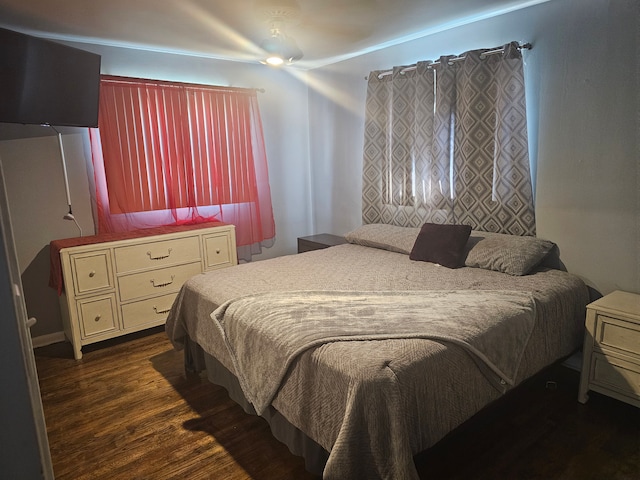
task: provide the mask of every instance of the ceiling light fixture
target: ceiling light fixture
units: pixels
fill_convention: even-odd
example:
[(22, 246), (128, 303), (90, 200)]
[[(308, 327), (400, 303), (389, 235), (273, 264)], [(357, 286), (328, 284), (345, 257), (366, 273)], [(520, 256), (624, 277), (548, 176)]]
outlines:
[(266, 52), (266, 58), (261, 63), (273, 66), (290, 65), (303, 57), (303, 53), (298, 46), (295, 40), (285, 32), (285, 28), (287, 24), (295, 23), (299, 18), (300, 10), (295, 0), (263, 0), (257, 2), (257, 7), (258, 13), (269, 26), (270, 37), (264, 40), (260, 43), (260, 47)]
[(289, 65), (301, 59), (303, 54), (294, 39), (284, 34), (280, 28), (276, 26), (272, 26), (271, 31), (271, 37), (263, 41), (260, 45), (267, 55), (263, 63), (273, 66), (279, 66), (284, 64)]

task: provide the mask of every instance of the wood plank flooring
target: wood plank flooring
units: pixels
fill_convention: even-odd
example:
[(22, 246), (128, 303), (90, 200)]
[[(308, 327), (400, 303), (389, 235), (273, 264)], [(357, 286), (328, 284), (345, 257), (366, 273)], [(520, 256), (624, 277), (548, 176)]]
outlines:
[[(183, 370), (182, 353), (174, 351), (161, 327), (84, 348), (83, 360), (75, 361), (69, 344), (63, 343), (35, 349), (36, 359), (54, 469), (56, 479), (213, 479), (288, 479), (303, 480), (317, 478), (305, 471), (304, 462), (271, 436), (268, 425), (260, 418), (245, 414), (227, 395), (225, 390), (196, 375), (186, 375)], [(594, 393), (586, 406), (576, 402), (578, 373), (556, 365), (464, 425), (431, 449), (415, 458), (421, 479), (494, 479), (630, 480), (640, 478), (640, 410)]]

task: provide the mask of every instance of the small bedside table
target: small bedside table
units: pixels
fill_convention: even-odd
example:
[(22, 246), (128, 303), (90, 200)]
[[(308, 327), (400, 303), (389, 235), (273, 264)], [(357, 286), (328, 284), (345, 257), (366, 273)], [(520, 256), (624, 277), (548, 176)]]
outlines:
[(344, 237), (330, 234), (319, 234), (311, 236), (301, 237), (297, 238), (298, 246), (298, 253), (327, 248), (333, 246), (348, 243)]
[(615, 291), (588, 305), (586, 317), (586, 328), (583, 352), (583, 363), (578, 398), (579, 402), (584, 403), (589, 399), (587, 393), (590, 389), (636, 406), (640, 407), (640, 295), (619, 291)]

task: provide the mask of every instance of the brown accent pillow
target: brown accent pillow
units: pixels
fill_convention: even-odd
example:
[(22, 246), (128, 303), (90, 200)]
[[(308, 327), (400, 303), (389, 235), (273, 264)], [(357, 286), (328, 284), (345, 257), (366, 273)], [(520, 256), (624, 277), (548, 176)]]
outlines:
[(457, 268), (464, 265), (464, 258), (465, 248), (471, 232), (471, 227), (467, 225), (458, 225), (425, 223), (422, 227), (410, 254), (410, 260), (424, 261), (436, 263), (449, 268)]

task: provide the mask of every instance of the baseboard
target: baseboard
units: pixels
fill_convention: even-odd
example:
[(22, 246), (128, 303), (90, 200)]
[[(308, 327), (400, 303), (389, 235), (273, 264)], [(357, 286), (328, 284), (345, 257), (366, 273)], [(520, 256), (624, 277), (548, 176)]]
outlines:
[(566, 367), (580, 372), (582, 368), (582, 352), (578, 351), (566, 359), (562, 364)]
[(55, 332), (53, 333), (32, 338), (32, 344), (34, 348), (42, 347), (56, 343), (67, 341), (64, 332)]

